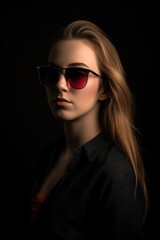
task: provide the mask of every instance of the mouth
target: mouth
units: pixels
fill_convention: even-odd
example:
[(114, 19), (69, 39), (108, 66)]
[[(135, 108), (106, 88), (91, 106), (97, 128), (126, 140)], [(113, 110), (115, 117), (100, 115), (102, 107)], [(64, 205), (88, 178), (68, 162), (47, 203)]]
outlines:
[(56, 106), (62, 107), (66, 107), (72, 104), (72, 102), (67, 99), (63, 98), (60, 98), (58, 97), (54, 99), (54, 102)]
[(61, 102), (72, 103), (70, 101), (64, 98), (56, 98), (55, 100), (56, 104), (57, 102)]

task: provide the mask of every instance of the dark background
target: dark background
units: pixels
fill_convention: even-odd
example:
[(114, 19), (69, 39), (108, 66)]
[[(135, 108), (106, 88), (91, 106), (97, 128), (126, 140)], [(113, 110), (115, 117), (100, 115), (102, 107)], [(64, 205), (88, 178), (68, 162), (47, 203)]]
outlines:
[(68, 23), (73, 20), (82, 19), (91, 20), (101, 27), (108, 35), (118, 50), (123, 65), (126, 72), (127, 80), (135, 98), (136, 108), (136, 123), (141, 133), (140, 139), (143, 157), (146, 169), (147, 178), (150, 197), (150, 209), (146, 225), (146, 235), (148, 240), (156, 239), (159, 234), (157, 217), (160, 215), (159, 208), (159, 155), (159, 124), (158, 120), (159, 110), (158, 99), (159, 63), (159, 47), (158, 30), (159, 32), (158, 17), (159, 11), (156, 5), (143, 2), (139, 4), (134, 3), (129, 5), (112, 2), (102, 1), (96, 1), (96, 3), (85, 1), (64, 1), (60, 0), (53, 3), (6, 3), (3, 12), (4, 16), (3, 27), (3, 75), (4, 79), (2, 93), (4, 97), (3, 106), (4, 127), (5, 135), (5, 149), (4, 147), (6, 169), (4, 180), (5, 193), (8, 212), (5, 221), (8, 230), (12, 224), (12, 233), (16, 234), (22, 227), (23, 212), (21, 212), (22, 201), (23, 201), (22, 195), (26, 192), (40, 158), (46, 146), (52, 142), (62, 131), (62, 126), (54, 120), (48, 107), (45, 91), (38, 81), (36, 69), (36, 65), (47, 63), (47, 59), (52, 37), (59, 27)]

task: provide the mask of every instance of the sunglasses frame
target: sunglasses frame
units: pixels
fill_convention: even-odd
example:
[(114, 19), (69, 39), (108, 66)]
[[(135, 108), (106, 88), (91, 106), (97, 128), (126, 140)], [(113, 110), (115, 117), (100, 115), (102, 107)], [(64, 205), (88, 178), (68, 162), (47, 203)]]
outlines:
[[(86, 68), (80, 67), (71, 67), (63, 68), (55, 66), (47, 65), (40, 65), (36, 67), (38, 71), (38, 74), (40, 82), (43, 86), (50, 87), (51, 87), (55, 84), (50, 84), (48, 85), (43, 82), (40, 71), (42, 69), (51, 69), (49, 68), (57, 69), (59, 74), (59, 78), (61, 74), (63, 74), (66, 81), (69, 86), (74, 89), (83, 89), (86, 85), (88, 80), (88, 76), (90, 72), (91, 73), (97, 77), (101, 77), (101, 76), (92, 70)], [(73, 87), (67, 79), (66, 74), (66, 70), (70, 70), (68, 69), (76, 69), (82, 71), (86, 73), (86, 72), (88, 73), (86, 81), (83, 87), (79, 88), (79, 87), (77, 88)], [(64, 73), (61, 72), (65, 71), (64, 72)]]

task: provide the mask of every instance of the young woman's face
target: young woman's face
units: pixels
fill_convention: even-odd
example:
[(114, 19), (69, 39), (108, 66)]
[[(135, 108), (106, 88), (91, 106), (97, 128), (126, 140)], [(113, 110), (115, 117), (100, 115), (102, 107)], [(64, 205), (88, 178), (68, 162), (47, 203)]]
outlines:
[[(72, 121), (81, 118), (85, 117), (90, 114), (94, 113), (98, 114), (99, 107), (101, 98), (101, 79), (93, 74), (89, 72), (87, 83), (85, 87), (81, 89), (74, 89), (68, 84), (63, 73), (61, 73), (57, 82), (54, 86), (46, 87), (47, 95), (49, 106), (52, 112), (56, 119), (60, 119), (66, 121)], [(50, 63), (61, 68), (75, 67), (86, 68), (92, 70), (98, 74), (100, 74), (97, 63), (96, 55), (90, 45), (81, 40), (66, 40), (58, 42), (52, 49), (48, 61)]]

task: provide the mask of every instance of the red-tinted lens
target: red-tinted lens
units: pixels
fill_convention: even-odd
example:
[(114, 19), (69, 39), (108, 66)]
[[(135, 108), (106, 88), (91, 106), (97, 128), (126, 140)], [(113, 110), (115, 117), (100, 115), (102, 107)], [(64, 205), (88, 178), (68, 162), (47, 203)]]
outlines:
[(80, 89), (84, 88), (87, 82), (88, 78), (88, 73), (89, 73), (87, 69), (77, 68), (69, 68), (65, 70), (65, 73), (66, 79), (70, 86), (75, 89)]

